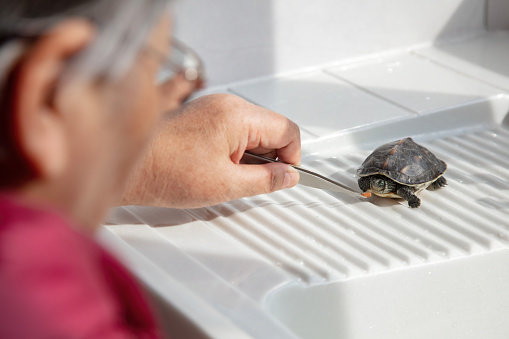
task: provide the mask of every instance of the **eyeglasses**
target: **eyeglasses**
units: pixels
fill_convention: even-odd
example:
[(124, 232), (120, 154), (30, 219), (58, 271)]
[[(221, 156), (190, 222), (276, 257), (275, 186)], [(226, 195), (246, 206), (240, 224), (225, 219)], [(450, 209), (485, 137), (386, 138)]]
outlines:
[(182, 74), (186, 81), (196, 82), (196, 88), (202, 88), (205, 80), (205, 74), (203, 62), (197, 54), (193, 50), (183, 43), (173, 38), (171, 42), (171, 54), (167, 57), (153, 48), (149, 50), (162, 60), (162, 66), (156, 77), (156, 83), (162, 84), (173, 78), (178, 74)]
[[(162, 65), (160, 70), (156, 76), (156, 83), (162, 84), (173, 78), (178, 74), (182, 74), (185, 80), (191, 82), (195, 82), (194, 86), (195, 90), (203, 88), (206, 79), (204, 65), (199, 56), (189, 47), (175, 38), (171, 39), (171, 52), (170, 56), (166, 56), (162, 53), (154, 48), (146, 49), (162, 61)], [(14, 39), (21, 38), (29, 40), (37, 38), (37, 35), (21, 34), (0, 35), (0, 48), (4, 43)]]

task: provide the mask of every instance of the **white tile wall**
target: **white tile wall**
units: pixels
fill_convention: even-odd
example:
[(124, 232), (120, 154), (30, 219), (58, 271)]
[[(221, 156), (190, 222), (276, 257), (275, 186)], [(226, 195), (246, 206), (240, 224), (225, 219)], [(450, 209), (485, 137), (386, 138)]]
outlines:
[(176, 35), (193, 47), (205, 60), (210, 80), (208, 85), (213, 86), (335, 62), (392, 49), (396, 49), (429, 42), (439, 39), (452, 39), (477, 33), (484, 29), (486, 0), (355, 0), (213, 0), (184, 0), (176, 2)]

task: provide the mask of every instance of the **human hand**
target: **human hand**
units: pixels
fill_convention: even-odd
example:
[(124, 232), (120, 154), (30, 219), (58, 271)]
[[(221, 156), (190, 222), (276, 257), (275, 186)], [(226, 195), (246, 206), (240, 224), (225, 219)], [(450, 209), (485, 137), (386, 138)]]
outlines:
[(224, 94), (215, 94), (196, 99), (183, 106), (180, 110), (161, 123), (145, 157), (139, 164), (129, 182), (121, 204), (131, 204), (161, 206), (180, 208), (193, 208), (207, 206), (244, 197), (267, 193), (296, 185), (299, 180), (299, 173), (290, 166), (282, 163), (271, 163), (259, 165), (249, 165), (239, 164), (245, 150), (275, 158), (276, 156), (283, 162), (298, 165), (301, 157), (300, 132), (297, 125), (281, 115), (250, 103), (236, 96)]

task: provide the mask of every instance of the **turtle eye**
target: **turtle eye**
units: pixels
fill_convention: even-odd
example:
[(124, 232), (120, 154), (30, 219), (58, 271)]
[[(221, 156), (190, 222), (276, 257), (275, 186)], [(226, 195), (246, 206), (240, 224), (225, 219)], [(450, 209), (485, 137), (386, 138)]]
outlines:
[(374, 186), (380, 189), (386, 188), (385, 187), (385, 180), (381, 179), (375, 179), (374, 182)]

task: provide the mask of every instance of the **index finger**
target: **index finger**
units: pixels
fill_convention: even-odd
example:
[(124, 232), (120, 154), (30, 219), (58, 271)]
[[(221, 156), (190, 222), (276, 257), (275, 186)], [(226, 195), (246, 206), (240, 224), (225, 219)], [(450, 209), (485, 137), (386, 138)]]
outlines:
[(258, 106), (257, 114), (250, 116), (253, 118), (250, 129), (248, 143), (246, 149), (251, 150), (256, 153), (278, 158), (284, 162), (295, 165), (300, 165), (301, 161), (301, 147), (300, 130), (297, 124), (285, 117), (279, 114)]

